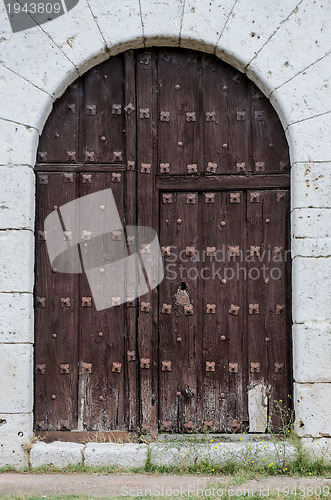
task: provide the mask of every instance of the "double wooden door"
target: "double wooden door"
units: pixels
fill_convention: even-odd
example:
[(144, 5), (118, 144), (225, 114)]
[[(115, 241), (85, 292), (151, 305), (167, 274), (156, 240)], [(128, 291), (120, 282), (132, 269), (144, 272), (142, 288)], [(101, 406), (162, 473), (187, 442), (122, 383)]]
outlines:
[[(36, 328), (35, 373), (35, 427), (39, 430), (136, 430), (146, 433), (156, 430), (170, 432), (191, 432), (206, 429), (223, 432), (256, 429), (256, 420), (263, 427), (269, 422), (278, 425), (277, 410), (280, 401), (286, 406), (290, 389), (288, 216), (289, 210), (289, 165), (287, 144), (277, 116), (268, 101), (248, 79), (215, 57), (185, 50), (160, 48), (127, 53), (111, 58), (76, 81), (56, 103), (40, 140), (37, 162), (35, 324)], [(60, 273), (49, 262), (44, 220), (51, 212), (76, 199), (108, 188), (112, 191), (123, 226), (148, 226), (158, 232), (165, 275), (160, 285), (138, 298), (102, 311), (96, 311), (91, 290), (84, 273)], [(65, 239), (70, 237), (73, 227), (63, 227)], [(105, 251), (102, 257), (106, 265), (109, 257)]]

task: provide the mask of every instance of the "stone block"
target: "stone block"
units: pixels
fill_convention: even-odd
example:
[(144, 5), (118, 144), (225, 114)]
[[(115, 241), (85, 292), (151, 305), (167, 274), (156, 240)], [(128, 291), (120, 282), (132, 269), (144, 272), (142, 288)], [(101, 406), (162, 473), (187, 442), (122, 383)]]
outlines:
[(296, 163), (291, 166), (291, 202), (292, 210), (296, 208), (326, 208), (330, 206), (331, 167), (331, 163)]
[(0, 343), (33, 343), (33, 295), (27, 293), (19, 294), (2, 293), (4, 294), (0, 294), (1, 313), (0, 336)]
[(301, 438), (301, 444), (304, 450), (314, 459), (323, 459), (324, 463), (331, 463), (331, 438)]
[(34, 246), (34, 236), (31, 230), (4, 230), (0, 232), (0, 246), (1, 250), (0, 267), (0, 292), (32, 292), (34, 281), (34, 256), (33, 252)]
[(10, 466), (17, 468), (23, 468), (28, 466), (28, 449), (33, 432), (32, 427), (33, 418), (32, 413), (20, 414), (0, 414), (0, 467)]
[(84, 465), (95, 467), (108, 466), (112, 466), (126, 469), (144, 467), (147, 460), (147, 445), (130, 443), (121, 444), (109, 443), (88, 443), (84, 451)]
[(70, 465), (77, 465), (83, 462), (83, 455), (84, 445), (70, 442), (60, 442), (56, 441), (48, 444), (41, 442), (33, 444), (30, 454), (30, 461), (32, 468), (40, 467), (45, 465), (49, 466), (53, 466), (60, 469), (64, 468)]
[(27, 165), (34, 166), (36, 161), (36, 152), (39, 139), (38, 131), (36, 129), (26, 126), (17, 124), (0, 119), (0, 148), (1, 154), (0, 161), (0, 165)]
[(179, 45), (181, 23), (183, 14), (183, 10), (184, 0), (173, 0), (170, 2), (161, 2), (153, 0), (140, 0), (142, 21), (146, 43), (147, 46), (165, 45), (165, 40), (167, 40), (166, 45), (177, 46)]
[(33, 346), (28, 344), (0, 344), (0, 378), (1, 382), (0, 403), (0, 410), (4, 413), (28, 413), (32, 411), (33, 405)]
[(303, 437), (316, 437), (320, 438), (325, 437), (331, 438), (331, 414), (330, 410), (331, 392), (331, 383), (320, 383), (306, 384), (294, 383), (295, 418), (294, 429), (298, 436)]
[(315, 257), (323, 256), (327, 257), (331, 255), (331, 218), (329, 209), (317, 208), (303, 208), (301, 209), (294, 209), (292, 212), (292, 239), (291, 243), (292, 247), (292, 257), (300, 256)]
[(329, 135), (329, 131), (331, 126), (331, 113), (328, 113), (300, 122), (289, 125), (286, 134), (289, 145), (290, 151), (291, 164), (295, 163), (312, 162), (316, 163), (323, 162), (331, 162), (331, 143)]
[(30, 167), (22, 166), (4, 166), (0, 167), (0, 172), (2, 183), (6, 188), (1, 191), (0, 198), (0, 230), (9, 228), (14, 229), (28, 228), (34, 230), (35, 192), (35, 176), (33, 171)]

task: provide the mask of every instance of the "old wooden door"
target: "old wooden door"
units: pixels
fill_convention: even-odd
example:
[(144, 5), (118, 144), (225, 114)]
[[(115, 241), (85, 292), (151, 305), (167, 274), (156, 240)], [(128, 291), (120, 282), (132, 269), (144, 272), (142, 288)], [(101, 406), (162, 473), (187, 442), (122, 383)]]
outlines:
[[(158, 48), (125, 53), (111, 58), (76, 81), (56, 103), (40, 140), (36, 169), (37, 173), (35, 318), (36, 332), (35, 371), (35, 428), (41, 430), (138, 430), (147, 433), (153, 430), (190, 432), (204, 429), (223, 432), (246, 430), (262, 432), (270, 422), (278, 426), (277, 407), (288, 404), (291, 379), (289, 329), (290, 307), (289, 248), (289, 161), (287, 144), (279, 119), (267, 99), (246, 77), (213, 56), (185, 50)], [(61, 214), (61, 206), (78, 198), (107, 188), (112, 189), (123, 226), (149, 226), (158, 232), (164, 263), (165, 277), (159, 287), (134, 300), (97, 312), (85, 273), (61, 273), (51, 267), (47, 253), (44, 220), (55, 209)], [(73, 219), (63, 230), (64, 239), (70, 239), (75, 223)], [(89, 235), (88, 226), (82, 235), (82, 246)]]

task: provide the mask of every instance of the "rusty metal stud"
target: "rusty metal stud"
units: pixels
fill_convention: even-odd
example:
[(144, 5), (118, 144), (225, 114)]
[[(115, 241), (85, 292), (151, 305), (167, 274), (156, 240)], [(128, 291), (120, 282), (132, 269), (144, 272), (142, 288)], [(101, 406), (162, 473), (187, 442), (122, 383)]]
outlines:
[(112, 365), (112, 372), (115, 373), (121, 373), (122, 367), (122, 363), (117, 362), (113, 362)]
[(255, 170), (256, 172), (260, 172), (265, 171), (265, 163), (263, 162), (255, 162)]
[(266, 224), (269, 224), (270, 223), (270, 219), (268, 217), (265, 221)]
[(249, 313), (250, 315), (259, 314), (259, 304), (249, 304)]
[(214, 203), (215, 199), (215, 193), (205, 193), (204, 196), (205, 203), (209, 204)]
[(222, 284), (226, 284), (227, 281), (224, 277), (221, 281)]
[(135, 361), (136, 359), (136, 352), (134, 351), (127, 351), (127, 360), (130, 361)]
[(237, 162), (236, 164), (236, 168), (237, 172), (245, 172), (246, 170), (246, 163), (244, 162)]
[(120, 305), (121, 303), (121, 297), (112, 297), (112, 306), (115, 307)]
[(270, 342), (270, 338), (268, 337), (266, 337), (265, 340), (266, 343), (269, 343)]
[(113, 151), (113, 155), (112, 158), (113, 162), (122, 162), (123, 160), (123, 158), (122, 151)]
[(151, 170), (151, 164), (143, 163), (141, 165), (141, 173), (148, 174), (150, 174)]
[(53, 335), (52, 333), (52, 338), (55, 339), (57, 338), (57, 334), (55, 332)]
[(209, 122), (215, 122), (216, 116), (216, 112), (214, 111), (209, 111), (211, 112), (206, 112), (206, 121)]
[(162, 314), (166, 314), (170, 315), (172, 312), (172, 305), (170, 304), (165, 304), (165, 302), (162, 306), (162, 311), (161, 309)]
[(259, 203), (260, 201), (260, 199), (261, 193), (257, 192), (251, 192), (250, 195), (250, 202), (253, 203)]
[(176, 395), (177, 397), (181, 397), (182, 394), (181, 391), (176, 391)]
[(150, 117), (150, 112), (149, 108), (141, 108), (140, 111), (140, 119), (149, 119)]
[(275, 365), (275, 373), (277, 374), (281, 374), (285, 373), (285, 364), (283, 363), (277, 363), (273, 364)]
[(112, 173), (112, 175), (111, 182), (113, 183), (117, 182), (115, 183), (120, 183), (121, 179), (121, 173)]
[(252, 256), (256, 256), (254, 255), (259, 256), (260, 254), (260, 246), (252, 246), (251, 244), (250, 249), (250, 255)]
[(101, 330), (99, 333), (98, 331), (98, 336), (101, 337), (103, 336), (103, 332)]
[(222, 146), (223, 149), (227, 149), (228, 148), (228, 144), (226, 143), (225, 142)]
[(99, 401), (104, 401), (104, 396), (101, 395), (98, 397)]
[(150, 312), (151, 308), (150, 302), (141, 302), (141, 306), (140, 308), (142, 312), (148, 312), (146, 313)]
[(280, 192), (282, 193), (277, 193), (277, 202), (279, 202), (285, 199), (285, 193)]
[(206, 254), (207, 257), (214, 257), (216, 254), (216, 247), (207, 247)]
[(172, 194), (170, 193), (165, 193), (167, 194), (162, 194), (162, 203), (165, 204), (171, 204), (172, 202)]
[(81, 302), (82, 307), (85, 308), (91, 307), (91, 299), (92, 301), (91, 297), (82, 297)]
[(283, 171), (288, 169), (288, 162), (281, 161), (279, 165), (280, 166), (280, 170)]
[(229, 253), (229, 257), (235, 257), (240, 255), (240, 248), (237, 244), (237, 246), (230, 246), (228, 247)]
[(141, 254), (150, 254), (151, 252), (151, 243), (146, 244), (146, 243), (140, 245), (141, 249)]
[(225, 84), (222, 88), (223, 91), (226, 91), (228, 88)]
[(187, 166), (187, 170), (189, 174), (197, 173), (198, 171), (197, 164), (188, 164)]
[(253, 373), (260, 373), (260, 363), (255, 363), (251, 362), (250, 365), (250, 372)]
[(189, 122), (195, 122), (196, 120), (196, 113), (194, 112), (186, 112), (186, 121)]
[(59, 300), (61, 300), (61, 307), (64, 308), (70, 308), (71, 306), (71, 301), (70, 297), (63, 297)]
[(91, 374), (92, 372), (92, 363), (81, 362), (81, 373), (84, 374)]
[(221, 335), (220, 339), (221, 337), (221, 341), (225, 341), (226, 340), (226, 336), (225, 335)]
[(180, 344), (182, 342), (182, 338), (181, 337), (177, 337), (176, 340), (176, 342)]
[(35, 373), (41, 375), (45, 375), (46, 364), (36, 364), (35, 369)]
[(285, 305), (283, 305), (277, 304), (276, 307), (276, 314), (279, 315), (284, 313), (285, 311)]
[(43, 185), (48, 184), (48, 175), (44, 174), (42, 174), (38, 176), (38, 178), (39, 184)]
[(189, 305), (184, 306), (184, 315), (188, 316), (189, 315), (193, 315), (193, 305), (191, 304)]
[(196, 195), (194, 194), (187, 194), (186, 197), (186, 204), (195, 204), (196, 202)]
[(106, 137), (105, 136), (101, 136), (100, 138), (101, 142), (105, 142), (106, 141)]
[(160, 114), (160, 121), (165, 122), (169, 122), (170, 118), (170, 112), (166, 111), (161, 111)]
[(38, 161), (42, 162), (46, 162), (47, 160), (47, 152), (38, 152), (37, 156), (38, 160)]
[(37, 296), (36, 299), (36, 307), (43, 308), (45, 308), (46, 304), (46, 299), (45, 297), (41, 297)]
[(77, 113), (76, 112), (76, 105), (74, 104), (69, 104), (67, 107), (67, 109), (68, 113), (73, 114)]
[(241, 199), (240, 193), (236, 192), (231, 192), (230, 195), (230, 203), (240, 203)]
[(254, 118), (255, 120), (259, 120), (260, 121), (265, 119), (265, 112), (263, 111), (255, 111), (254, 114)]
[(64, 241), (72, 241), (72, 231), (65, 231), (63, 232), (64, 236)]
[(274, 247), (274, 252), (276, 255), (280, 255), (282, 253), (283, 249), (283, 247), (277, 246)]
[(226, 221), (223, 220), (223, 222), (222, 220), (220, 224), (223, 228), (226, 224)]
[(69, 374), (70, 372), (70, 365), (66, 363), (67, 364), (60, 364), (59, 366), (60, 370), (60, 374), (62, 375), (65, 374)]
[(162, 361), (161, 366), (161, 370), (163, 371), (170, 372), (172, 368), (171, 363), (171, 361)]
[(124, 109), (127, 114), (130, 115), (135, 111), (135, 108), (132, 103), (129, 103)]
[(74, 175), (71, 173), (64, 173), (64, 182), (67, 183), (73, 183), (73, 181)]
[(161, 252), (162, 256), (166, 256), (166, 257), (170, 256), (171, 251), (171, 247), (170, 246), (164, 247), (162, 246), (161, 248)]
[(112, 231), (112, 240), (115, 241), (121, 241), (122, 237), (122, 231)]
[(206, 361), (205, 371), (208, 372), (215, 372), (215, 363), (214, 361), (208, 362), (210, 361)]
[(207, 172), (212, 173), (216, 173), (218, 167), (217, 163), (208, 162), (208, 164), (206, 170)]
[(86, 115), (96, 115), (96, 105), (93, 105), (90, 104), (86, 105)]
[(206, 313), (209, 314), (215, 314), (216, 312), (216, 304), (207, 304), (206, 307)]
[(221, 392), (220, 396), (223, 400), (226, 396), (227, 395), (223, 392)]
[(194, 256), (196, 252), (196, 250), (194, 246), (190, 247), (192, 246), (187, 246), (186, 249), (186, 256)]
[(194, 430), (194, 425), (192, 421), (187, 421), (189, 422), (184, 423), (184, 425), (183, 425), (186, 432), (190, 432)]
[(140, 363), (140, 368), (145, 369), (149, 369), (150, 367), (150, 359), (148, 358), (141, 358)]
[(127, 164), (127, 170), (132, 171), (136, 170), (135, 169), (135, 161), (128, 161)]
[(238, 373), (238, 363), (229, 363), (228, 368), (229, 373)]
[(86, 184), (91, 184), (92, 175), (90, 174), (83, 174), (83, 183)]
[(236, 114), (236, 120), (238, 121), (242, 121), (246, 120), (246, 112), (240, 111), (239, 110)]
[(122, 106), (119, 104), (113, 104), (112, 107), (112, 114), (115, 114), (120, 115), (122, 111)]
[(56, 399), (56, 395), (52, 394), (54, 395), (51, 395), (51, 399), (54, 400)]
[(92, 237), (92, 232), (90, 231), (84, 230), (82, 231), (81, 240), (87, 241), (90, 241)]
[(47, 232), (45, 231), (40, 231), (39, 229), (38, 234), (38, 240), (41, 241), (46, 241), (47, 239)]
[(95, 152), (93, 151), (85, 151), (85, 161), (95, 161)]
[(169, 163), (161, 163), (160, 166), (160, 173), (169, 173), (170, 169), (170, 167)]
[(268, 278), (264, 280), (265, 285), (266, 284), (269, 284), (269, 279)]
[(241, 427), (239, 422), (235, 419), (229, 424), (230, 429), (235, 433), (241, 428), (239, 427)]
[(172, 429), (172, 422), (170, 421), (162, 421), (161, 426), (161, 430), (164, 432), (170, 432)]
[(76, 152), (74, 151), (67, 151), (66, 154), (69, 161), (75, 161), (76, 159)]
[(182, 223), (182, 219), (178, 218), (180, 219), (177, 219), (176, 223), (179, 225), (183, 224)]
[(238, 306), (233, 304), (232, 303), (228, 312), (233, 315), (236, 316), (239, 314), (240, 306)]
[(177, 83), (174, 87), (176, 91), (179, 91), (181, 88), (182, 87), (178, 84)]

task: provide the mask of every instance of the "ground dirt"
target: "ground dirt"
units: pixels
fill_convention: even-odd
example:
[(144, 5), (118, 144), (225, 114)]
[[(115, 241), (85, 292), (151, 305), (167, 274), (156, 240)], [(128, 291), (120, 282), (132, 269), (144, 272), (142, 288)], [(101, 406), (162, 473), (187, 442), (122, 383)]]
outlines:
[[(263, 477), (247, 481), (240, 484), (234, 484), (230, 476), (206, 476), (139, 474), (116, 473), (110, 474), (58, 474), (2, 473), (0, 477), (0, 498), (14, 498), (22, 495), (43, 497), (56, 496), (64, 499), (67, 495), (87, 495), (95, 498), (134, 497), (156, 497), (165, 496), (169, 498), (179, 497), (181, 491), (184, 498), (188, 496), (188, 488), (191, 488), (191, 496), (203, 496), (202, 490), (205, 490), (204, 497), (215, 498), (227, 497), (226, 492), (233, 498), (246, 490), (253, 491), (261, 497), (273, 496), (278, 493), (280, 498), (289, 498), (283, 491), (292, 490), (297, 486), (298, 498), (319, 498), (315, 493), (316, 487), (320, 487), (322, 491), (320, 498), (331, 498), (331, 479), (314, 477)], [(323, 487), (328, 488), (324, 490), (327, 495), (323, 494)], [(245, 493), (247, 497), (254, 495)], [(216, 488), (213, 494), (212, 487)]]

